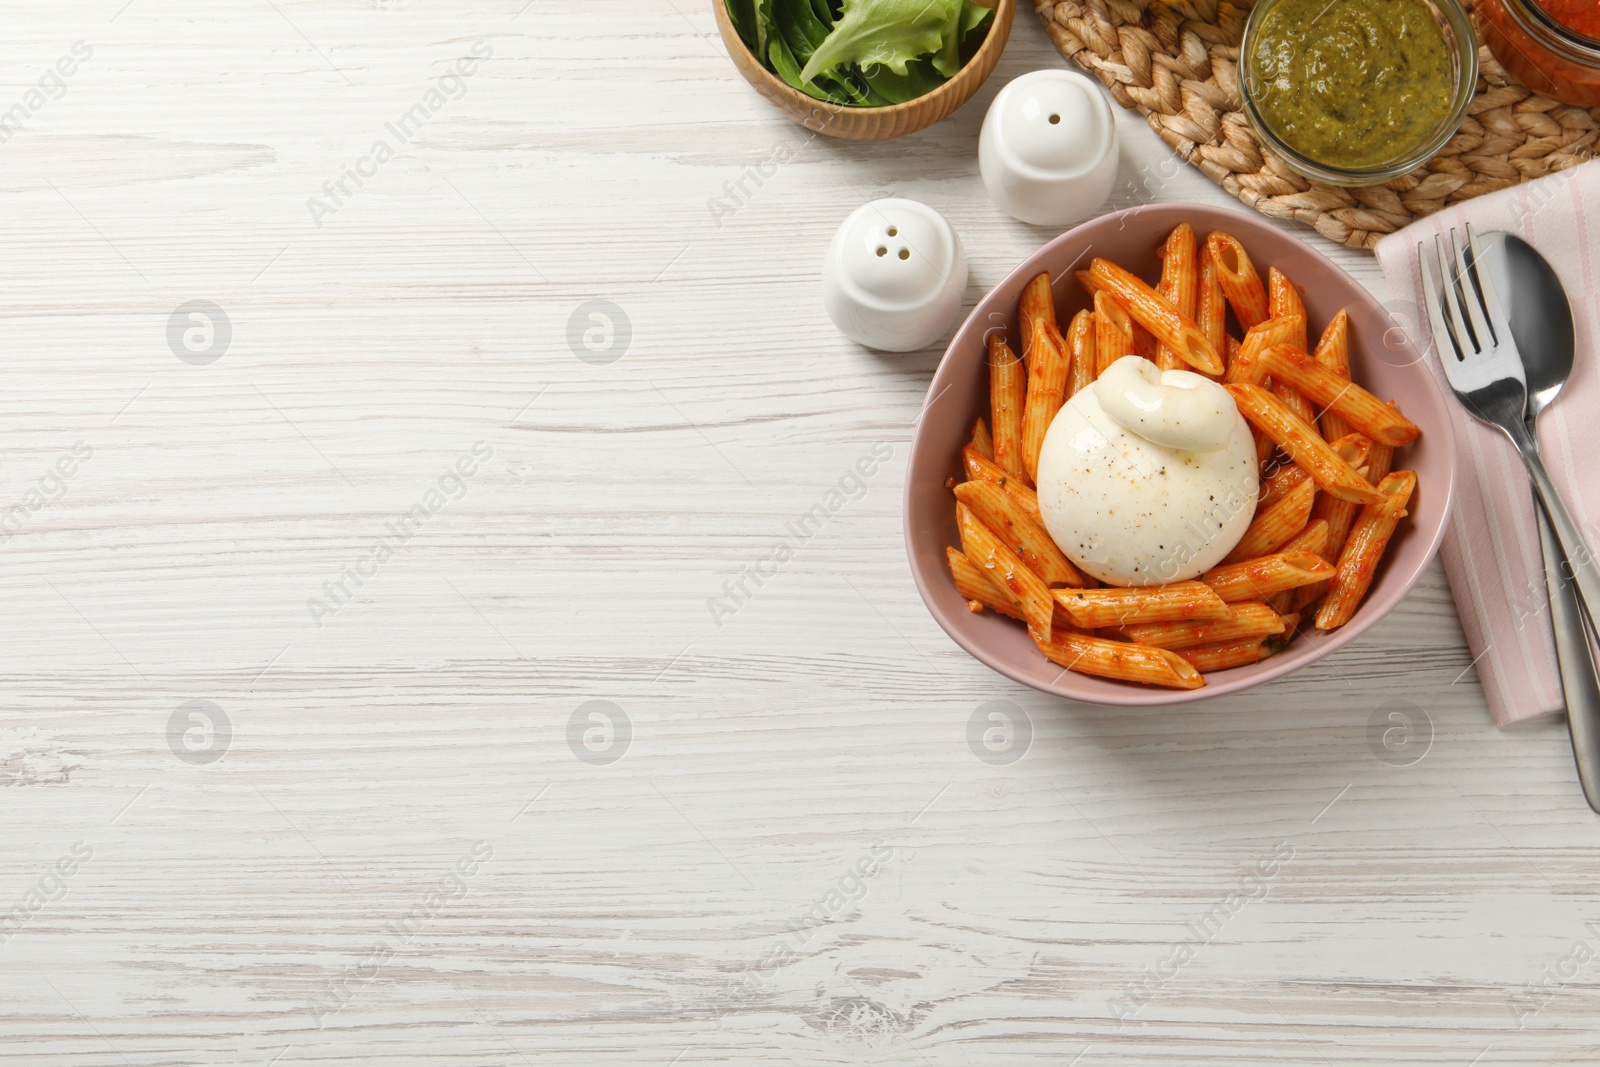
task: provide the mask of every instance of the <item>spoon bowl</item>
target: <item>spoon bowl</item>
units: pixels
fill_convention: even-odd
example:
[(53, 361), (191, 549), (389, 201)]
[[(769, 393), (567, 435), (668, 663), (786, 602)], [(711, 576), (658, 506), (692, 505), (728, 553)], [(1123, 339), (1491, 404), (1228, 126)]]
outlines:
[(1496, 290), (1504, 301), (1512, 333), (1524, 365), (1528, 391), (1528, 419), (1529, 423), (1556, 398), (1573, 369), (1576, 343), (1571, 305), (1556, 272), (1539, 252), (1517, 235), (1498, 231), (1479, 236), (1480, 251)]

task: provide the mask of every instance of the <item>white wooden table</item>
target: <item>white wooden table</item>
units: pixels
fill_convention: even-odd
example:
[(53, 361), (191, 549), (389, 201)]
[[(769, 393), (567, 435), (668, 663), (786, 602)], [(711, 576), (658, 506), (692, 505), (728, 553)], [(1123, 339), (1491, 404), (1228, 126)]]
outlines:
[[(1006, 79), (1059, 60), (1026, 12), (995, 77), (965, 110), (925, 133), (878, 145), (836, 144), (791, 127), (738, 79), (721, 50), (706, 0), (441, 4), (412, 0), (75, 0), (12, 12), (1, 48), (0, 108), (23, 108), (0, 147), (7, 353), (0, 398), (4, 692), (0, 754), (0, 1061), (25, 1065), (998, 1064), (1432, 1065), (1593, 1064), (1600, 1058), (1600, 822), (1582, 805), (1562, 725), (1493, 729), (1437, 569), (1387, 622), (1350, 649), (1276, 686), (1168, 714), (1073, 706), (1006, 683), (950, 643), (918, 601), (901, 548), (900, 492), (911, 427), (939, 352), (875, 355), (840, 338), (820, 310), (819, 261), (834, 226), (864, 198), (895, 193), (932, 203), (959, 228), (972, 261), (969, 304), (1050, 234), (1003, 218), (981, 191), (974, 152), (983, 109)], [(706, 606), (875, 445), (892, 454), (866, 488), (718, 626)], [(1124, 163), (1114, 204), (1225, 199), (1123, 115)], [(1008, 748), (968, 744), (997, 700), (1017, 724)], [(1382, 287), (1370, 257), (1322, 245), (1365, 282)], [(1415, 724), (1375, 741), (1397, 700)]]

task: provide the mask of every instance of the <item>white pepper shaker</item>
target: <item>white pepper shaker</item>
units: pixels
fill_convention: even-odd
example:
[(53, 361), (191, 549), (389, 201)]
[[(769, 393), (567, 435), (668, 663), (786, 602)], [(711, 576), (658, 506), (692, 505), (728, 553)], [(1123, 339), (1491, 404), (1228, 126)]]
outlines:
[(1111, 108), (1097, 85), (1083, 74), (1063, 69), (1045, 69), (1018, 77), (1001, 89), (988, 110), (980, 134), (979, 152), (980, 174), (992, 198), (1001, 209), (1021, 221), (1035, 225), (1064, 227), (1090, 217), (1104, 203), (1114, 186), (1119, 156), (1115, 123)]
[(831, 320), (846, 335), (867, 347), (889, 351), (913, 351), (927, 347), (945, 334), (960, 316), (969, 273), (960, 239), (944, 217), (929, 206), (908, 199), (886, 198), (866, 203), (845, 219), (830, 244), (823, 274), (824, 304)]

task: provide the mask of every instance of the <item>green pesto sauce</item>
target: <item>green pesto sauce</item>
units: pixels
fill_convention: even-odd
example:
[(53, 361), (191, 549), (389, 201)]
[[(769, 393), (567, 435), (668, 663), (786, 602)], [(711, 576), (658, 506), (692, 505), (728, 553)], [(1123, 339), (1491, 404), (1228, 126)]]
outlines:
[(1253, 101), (1264, 123), (1286, 144), (1317, 163), (1343, 168), (1381, 166), (1425, 142), (1451, 110), (1454, 84), (1452, 52), (1443, 31), (1424, 0), (1280, 0), (1262, 17), (1245, 60), (1254, 84)]

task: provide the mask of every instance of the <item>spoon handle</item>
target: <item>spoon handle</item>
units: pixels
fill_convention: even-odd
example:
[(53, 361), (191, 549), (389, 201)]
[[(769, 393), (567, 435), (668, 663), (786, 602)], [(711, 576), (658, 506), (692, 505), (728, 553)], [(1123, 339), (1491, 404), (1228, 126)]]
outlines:
[(1600, 813), (1600, 671), (1597, 667), (1592, 640), (1572, 584), (1562, 576), (1563, 558), (1557, 548), (1547, 515), (1541, 506), (1535, 506), (1551, 613), (1551, 620), (1569, 727), (1580, 785), (1591, 808)]
[(1588, 546), (1581, 528), (1568, 510), (1560, 494), (1544, 467), (1536, 440), (1523, 423), (1519, 420), (1500, 427), (1514, 443), (1532, 478), (1533, 488), (1559, 544), (1563, 559), (1558, 566), (1558, 574), (1571, 578), (1580, 600), (1579, 611), (1585, 623), (1592, 631), (1600, 632), (1595, 626), (1593, 613), (1600, 608), (1600, 560)]

